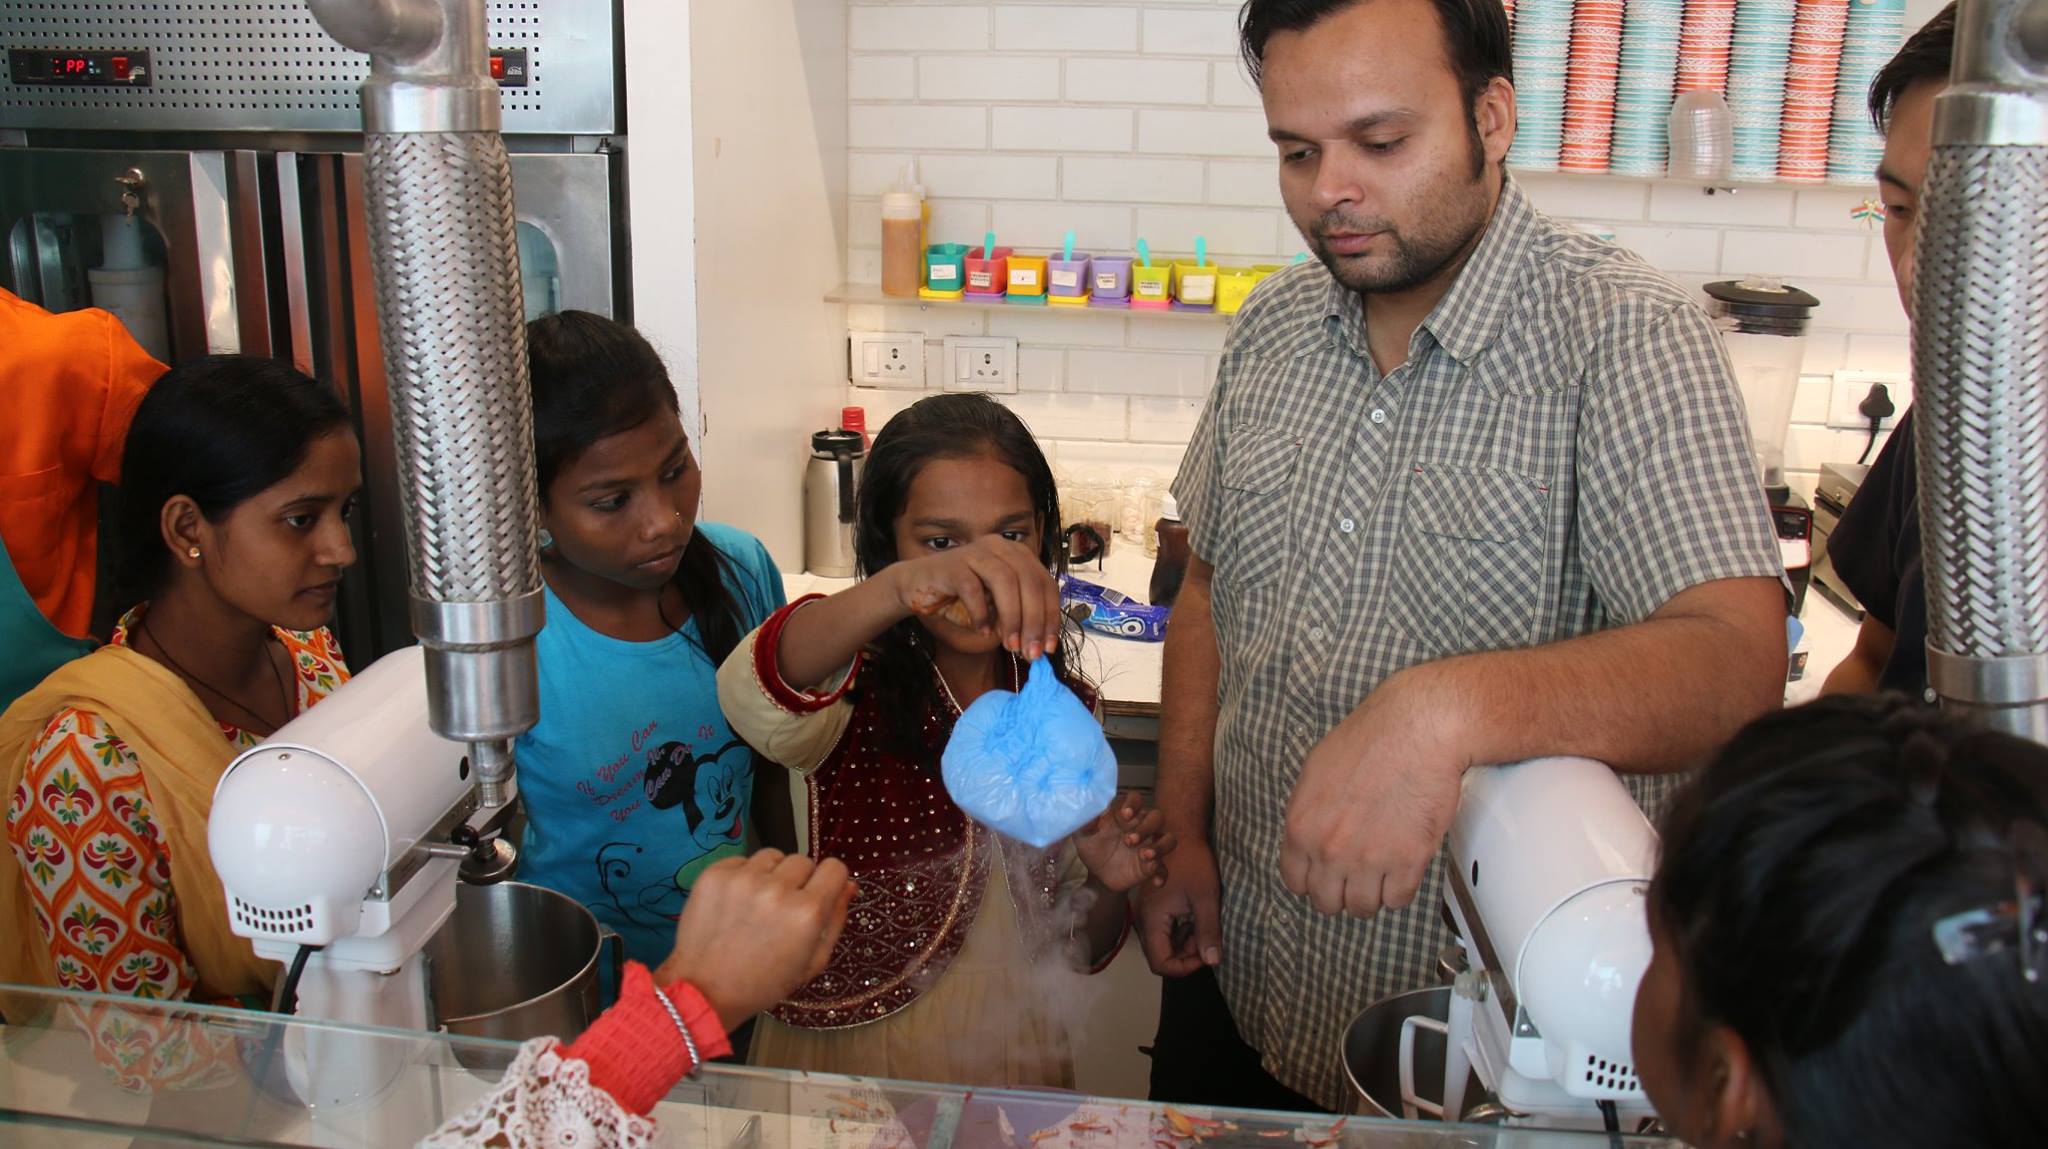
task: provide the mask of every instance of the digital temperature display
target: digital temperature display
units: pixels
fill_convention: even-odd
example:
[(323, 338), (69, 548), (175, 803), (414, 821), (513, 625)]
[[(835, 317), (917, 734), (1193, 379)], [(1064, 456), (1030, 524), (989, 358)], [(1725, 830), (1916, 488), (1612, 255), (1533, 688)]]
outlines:
[(8, 52), (9, 74), (13, 83), (19, 85), (89, 85), (135, 87), (150, 87), (149, 55), (146, 50), (120, 51), (70, 51), (10, 48)]

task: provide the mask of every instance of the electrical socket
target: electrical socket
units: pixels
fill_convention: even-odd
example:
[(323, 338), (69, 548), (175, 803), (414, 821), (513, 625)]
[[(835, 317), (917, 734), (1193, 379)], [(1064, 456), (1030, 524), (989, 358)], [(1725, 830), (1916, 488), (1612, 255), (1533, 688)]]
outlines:
[(1874, 384), (1884, 384), (1896, 413), (1880, 422), (1880, 430), (1890, 430), (1911, 404), (1912, 388), (1908, 376), (1893, 373), (1845, 370), (1835, 372), (1832, 379), (1827, 425), (1830, 429), (1868, 432), (1869, 419), (1858, 410)]
[(944, 385), (948, 391), (1005, 393), (1015, 393), (1017, 389), (1017, 339), (1008, 337), (952, 337), (944, 340), (947, 375)]
[(849, 331), (849, 382), (856, 386), (904, 389), (923, 389), (926, 384), (924, 335), (915, 333)]

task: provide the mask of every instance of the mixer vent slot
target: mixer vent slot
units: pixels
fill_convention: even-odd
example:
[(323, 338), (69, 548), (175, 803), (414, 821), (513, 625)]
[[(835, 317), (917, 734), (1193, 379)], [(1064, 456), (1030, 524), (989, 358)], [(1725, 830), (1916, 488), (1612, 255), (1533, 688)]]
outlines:
[(233, 908), (237, 922), (250, 930), (270, 935), (292, 935), (311, 930), (314, 925), (314, 907), (308, 904), (282, 909), (276, 909), (254, 905), (238, 897), (234, 899)]
[(1632, 1092), (1639, 1089), (1639, 1082), (1632, 1064), (1607, 1060), (1593, 1055), (1587, 1055), (1584, 1074), (1586, 1083), (1599, 1089), (1620, 1092)]

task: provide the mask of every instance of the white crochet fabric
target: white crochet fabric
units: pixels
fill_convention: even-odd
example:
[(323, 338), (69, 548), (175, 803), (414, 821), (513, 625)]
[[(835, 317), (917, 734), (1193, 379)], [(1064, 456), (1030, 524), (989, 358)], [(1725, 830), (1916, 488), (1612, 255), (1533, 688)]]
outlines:
[(419, 1143), (421, 1149), (651, 1149), (656, 1143), (656, 1126), (651, 1120), (626, 1111), (608, 1094), (591, 1083), (586, 1063), (563, 1057), (554, 1038), (539, 1038), (526, 1043), (496, 1089)]

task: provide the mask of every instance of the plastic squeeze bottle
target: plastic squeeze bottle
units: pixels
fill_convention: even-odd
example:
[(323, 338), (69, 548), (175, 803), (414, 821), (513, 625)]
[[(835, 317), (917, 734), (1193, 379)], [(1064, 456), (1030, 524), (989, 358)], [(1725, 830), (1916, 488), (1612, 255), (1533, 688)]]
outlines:
[(882, 289), (885, 296), (916, 297), (921, 286), (924, 251), (924, 201), (906, 166), (900, 175), (898, 184), (882, 197)]

